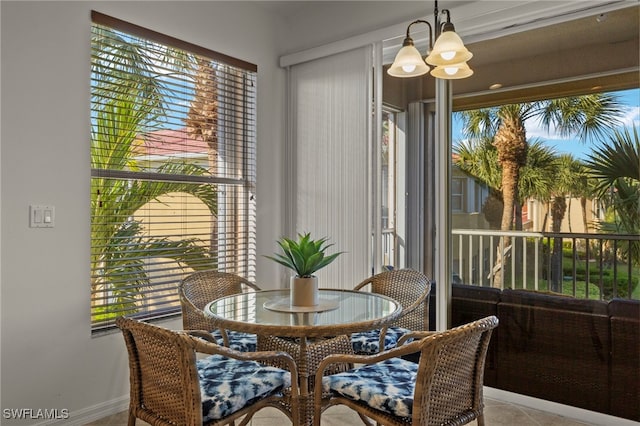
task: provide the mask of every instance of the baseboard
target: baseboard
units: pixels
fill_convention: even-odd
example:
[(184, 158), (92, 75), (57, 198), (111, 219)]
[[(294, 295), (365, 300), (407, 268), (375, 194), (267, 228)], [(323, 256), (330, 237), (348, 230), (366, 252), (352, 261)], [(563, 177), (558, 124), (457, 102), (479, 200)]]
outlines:
[(592, 425), (611, 426), (639, 426), (638, 422), (605, 414), (541, 399), (519, 394), (485, 386), (483, 390), (485, 397), (511, 403), (554, 414)]
[(102, 418), (127, 410), (129, 403), (129, 395), (128, 395), (109, 401), (75, 411), (69, 413), (69, 417), (67, 419), (51, 421), (51, 420), (35, 424), (34, 426), (52, 426), (56, 425), (75, 426), (82, 426)]

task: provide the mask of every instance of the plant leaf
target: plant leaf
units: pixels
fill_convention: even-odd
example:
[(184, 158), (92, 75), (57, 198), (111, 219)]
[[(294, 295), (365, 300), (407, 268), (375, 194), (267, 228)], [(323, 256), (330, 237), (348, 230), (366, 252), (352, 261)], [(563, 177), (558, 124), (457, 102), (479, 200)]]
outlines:
[(295, 271), (298, 276), (303, 277), (312, 276), (314, 272), (326, 266), (334, 260), (343, 252), (336, 253), (325, 257), (325, 252), (328, 248), (333, 246), (333, 244), (327, 244), (328, 238), (324, 237), (317, 240), (312, 240), (309, 232), (306, 233), (299, 233), (297, 241), (284, 237), (280, 238), (277, 242), (283, 253), (265, 257)]

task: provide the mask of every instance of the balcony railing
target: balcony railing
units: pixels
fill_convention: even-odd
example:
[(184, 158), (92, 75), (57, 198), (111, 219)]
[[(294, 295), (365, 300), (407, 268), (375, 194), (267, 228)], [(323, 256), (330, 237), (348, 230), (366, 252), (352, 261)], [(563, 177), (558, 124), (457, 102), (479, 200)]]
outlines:
[(397, 265), (398, 239), (394, 228), (384, 228), (382, 231), (382, 266), (384, 267)]
[(549, 233), (485, 230), (454, 229), (452, 233), (453, 261), (453, 271), (454, 282), (483, 286), (558, 292), (581, 298), (607, 300), (613, 298), (640, 299), (640, 267), (638, 263), (640, 244), (640, 235)]

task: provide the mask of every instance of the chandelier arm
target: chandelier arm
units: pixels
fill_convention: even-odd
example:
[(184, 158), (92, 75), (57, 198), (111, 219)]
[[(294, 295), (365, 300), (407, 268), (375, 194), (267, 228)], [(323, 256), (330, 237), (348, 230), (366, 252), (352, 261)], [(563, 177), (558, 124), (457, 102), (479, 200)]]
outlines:
[(429, 28), (429, 49), (430, 51), (433, 47), (433, 29), (431, 25), (428, 21), (419, 19), (410, 23), (408, 27), (407, 26), (406, 37), (410, 39), (410, 29), (413, 25), (418, 23), (422, 23), (426, 24)]
[(450, 11), (447, 9), (443, 9), (441, 13), (444, 14), (446, 14), (448, 24), (449, 22), (450, 24)]
[(439, 23), (439, 32), (440, 34), (446, 31), (455, 31), (454, 25), (451, 21), (450, 16), (450, 11), (447, 9), (443, 9), (441, 14), (446, 14), (446, 22)]

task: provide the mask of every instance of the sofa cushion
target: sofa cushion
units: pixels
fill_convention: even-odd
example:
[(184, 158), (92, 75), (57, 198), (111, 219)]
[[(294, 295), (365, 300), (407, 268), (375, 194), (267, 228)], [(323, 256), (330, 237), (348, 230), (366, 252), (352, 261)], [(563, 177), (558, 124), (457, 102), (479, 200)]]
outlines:
[(519, 290), (506, 289), (502, 291), (500, 303), (523, 305), (541, 309), (545, 309), (587, 313), (604, 316), (608, 316), (608, 311), (607, 302), (598, 300), (584, 299), (578, 299), (570, 296), (552, 293), (526, 290)]
[(497, 375), (498, 387), (505, 390), (544, 399), (552, 399), (556, 402), (600, 412), (608, 412), (609, 406), (607, 395), (609, 384), (610, 328), (606, 302), (595, 300), (584, 300), (563, 296), (519, 290), (504, 290), (498, 308), (500, 327), (497, 353), (499, 370)]
[(613, 299), (608, 304), (611, 326), (611, 415), (627, 418), (640, 422), (640, 300)]
[[(492, 315), (498, 316), (498, 305), (501, 295), (501, 289), (490, 287), (483, 287), (461, 284), (454, 284), (452, 287), (452, 326), (459, 326)], [(499, 338), (500, 327), (494, 329), (488, 349), (485, 363), (484, 378), (484, 384), (487, 386), (496, 386), (497, 380), (497, 366), (496, 364), (497, 342)]]

